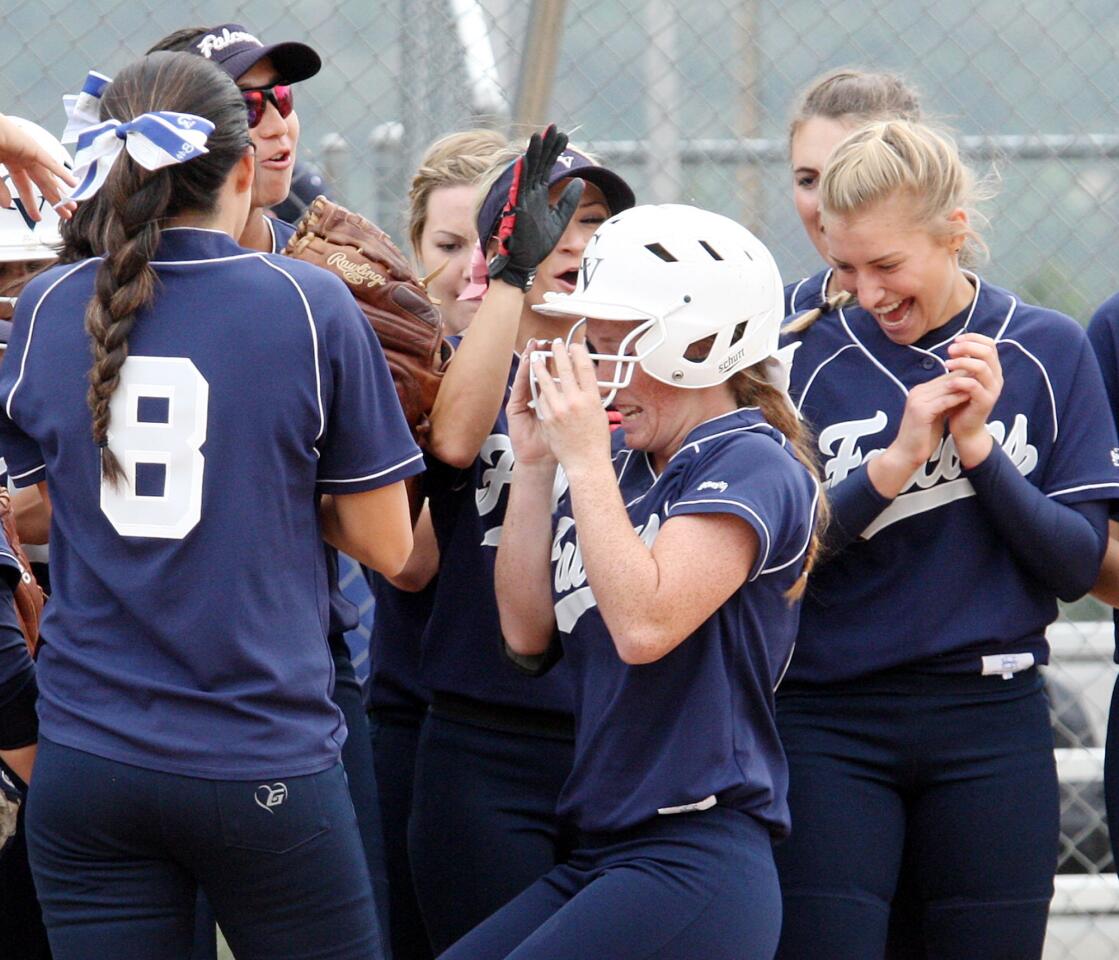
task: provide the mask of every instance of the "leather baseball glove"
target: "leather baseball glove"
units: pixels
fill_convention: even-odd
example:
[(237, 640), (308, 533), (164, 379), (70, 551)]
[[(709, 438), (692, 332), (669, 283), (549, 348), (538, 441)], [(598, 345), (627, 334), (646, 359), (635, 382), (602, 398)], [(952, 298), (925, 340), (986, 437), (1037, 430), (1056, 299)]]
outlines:
[(442, 317), (399, 249), (385, 232), (363, 217), (321, 196), (315, 199), (297, 225), (297, 230), (282, 253), (309, 262), (335, 273), (347, 284), (378, 338), (392, 374), (402, 408), (418, 442), (423, 446), (429, 429), (429, 416), (445, 369), (453, 354), (453, 348), (444, 338)]
[(13, 589), (17, 617), (30, 653), (34, 657), (37, 653), (40, 638), (39, 629), (42, 611), (45, 601), (45, 595), (32, 572), (31, 564), (23, 549), (17, 530), (15, 515), (8, 489), (0, 485), (0, 524), (7, 539), (7, 543), (20, 566), (20, 579)]

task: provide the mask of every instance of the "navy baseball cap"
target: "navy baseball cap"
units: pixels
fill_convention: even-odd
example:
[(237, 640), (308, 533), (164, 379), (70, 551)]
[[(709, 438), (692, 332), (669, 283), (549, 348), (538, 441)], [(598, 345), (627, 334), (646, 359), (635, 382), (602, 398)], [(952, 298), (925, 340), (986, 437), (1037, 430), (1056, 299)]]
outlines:
[[(577, 177), (595, 185), (602, 191), (611, 214), (615, 214), (635, 206), (636, 200), (633, 190), (618, 174), (596, 163), (578, 150), (568, 146), (558, 157), (549, 177), (549, 186), (567, 178)], [(512, 161), (489, 190), (479, 210), (477, 221), (478, 235), (483, 251), (497, 229), (501, 213), (507, 200), (516, 161)]]
[(307, 45), (294, 41), (265, 45), (241, 24), (229, 23), (211, 28), (191, 44), (189, 51), (213, 61), (235, 80), (240, 77), (262, 59), (269, 57), (280, 78), (280, 82), (289, 84), (308, 79), (318, 73), (322, 66), (320, 56)]

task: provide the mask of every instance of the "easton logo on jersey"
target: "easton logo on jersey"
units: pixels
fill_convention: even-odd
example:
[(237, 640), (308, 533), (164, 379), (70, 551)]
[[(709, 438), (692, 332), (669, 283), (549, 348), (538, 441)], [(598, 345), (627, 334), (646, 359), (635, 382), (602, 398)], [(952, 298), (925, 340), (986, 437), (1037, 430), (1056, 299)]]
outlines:
[[(899, 495), (861, 534), (867, 540), (886, 527), (904, 519), (976, 494), (971, 482), (962, 476), (962, 468), (953, 438), (948, 436), (943, 439), (927, 462), (916, 470)], [(887, 414), (879, 409), (872, 417), (831, 424), (820, 431), (818, 441), (820, 451), (827, 458), (824, 463), (825, 485), (829, 488), (840, 482), (861, 465), (883, 452), (879, 447), (865, 451), (858, 445), (861, 439), (879, 434), (888, 424)], [(1027, 417), (1019, 412), (1008, 432), (1004, 422), (990, 421), (986, 427), (1020, 473), (1027, 477), (1038, 464), (1038, 450), (1028, 439), (1029, 425)]]

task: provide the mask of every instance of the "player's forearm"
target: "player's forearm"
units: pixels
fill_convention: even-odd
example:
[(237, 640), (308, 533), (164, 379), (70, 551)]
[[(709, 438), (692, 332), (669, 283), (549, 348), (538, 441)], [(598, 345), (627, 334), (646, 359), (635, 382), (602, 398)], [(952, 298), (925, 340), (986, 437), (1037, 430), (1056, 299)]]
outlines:
[(1068, 505), (1047, 496), (1020, 473), (997, 443), (987, 458), (974, 469), (965, 469), (964, 474), (970, 481), (989, 521), (997, 529), (1018, 563), (1062, 600), (1072, 601), (1086, 594), (1097, 580), (1107, 544), (1107, 504), (1103, 501), (1086, 501)]
[(595, 597), (598, 608), (621, 659), (630, 664), (649, 663), (661, 658), (684, 638), (675, 626), (675, 609), (681, 604), (681, 596), (668, 596), (662, 588), (659, 568), (651, 550), (638, 536), (627, 514), (610, 461), (604, 458), (601, 463), (569, 475), (573, 508), (584, 570)]
[(1109, 521), (1109, 537), (1101, 567), (1096, 582), (1091, 591), (1092, 596), (1113, 607), (1119, 608), (1119, 524), (1114, 521)]
[(390, 584), (400, 590), (408, 592), (419, 592), (426, 588), (438, 571), (440, 555), (430, 513), (430, 506), (425, 502), (413, 532), (413, 549), (403, 570), (397, 575), (386, 578)]
[(507, 283), (496, 281), (491, 286), (446, 371), (430, 416), (431, 426), (427, 442), (429, 450), (442, 461), (456, 467), (465, 468), (473, 462), (491, 430), (503, 403), (525, 294)]
[(503, 634), (510, 649), (520, 656), (535, 656), (545, 653), (554, 639), (555, 619), (551, 590), (550, 559), (552, 537), (551, 518), (551, 502), (556, 468), (554, 463), (529, 465), (518, 464), (514, 468), (495, 566), (495, 586)]
[(404, 482), (400, 481), (370, 491), (322, 498), (320, 505), (320, 518), (322, 537), (329, 544), (346, 553), (361, 564), (386, 576), (396, 576), (404, 567), (413, 549), (412, 528)]
[(829, 523), (823, 539), (824, 550), (820, 553), (823, 561), (834, 555), (859, 537), (864, 529), (893, 501), (878, 490), (870, 475), (872, 460), (867, 464), (862, 465), (827, 491), (830, 513)]

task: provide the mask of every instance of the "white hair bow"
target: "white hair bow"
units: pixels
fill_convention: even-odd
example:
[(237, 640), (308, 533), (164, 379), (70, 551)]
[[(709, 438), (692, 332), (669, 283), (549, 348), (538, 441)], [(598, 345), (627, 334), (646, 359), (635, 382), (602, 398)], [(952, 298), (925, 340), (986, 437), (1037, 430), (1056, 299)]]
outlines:
[(111, 83), (112, 79), (96, 71), (90, 70), (79, 94), (63, 96), (63, 103), (67, 118), (67, 123), (59, 142), (64, 144), (77, 142), (80, 133), (89, 127), (96, 125), (100, 122), (100, 101), (106, 87)]
[(103, 184), (121, 151), (125, 149), (134, 161), (149, 171), (191, 160), (208, 152), (205, 145), (215, 126), (211, 121), (195, 115), (166, 111), (141, 114), (125, 124), (112, 118), (82, 131), (77, 138), (74, 175), (79, 184), (68, 198), (73, 201), (83, 201), (96, 194)]
[(801, 345), (801, 341), (793, 341), (782, 347), (764, 361), (764, 374), (767, 381), (779, 391), (798, 420), (801, 416), (789, 393), (793, 355)]

